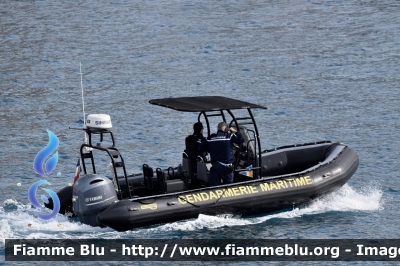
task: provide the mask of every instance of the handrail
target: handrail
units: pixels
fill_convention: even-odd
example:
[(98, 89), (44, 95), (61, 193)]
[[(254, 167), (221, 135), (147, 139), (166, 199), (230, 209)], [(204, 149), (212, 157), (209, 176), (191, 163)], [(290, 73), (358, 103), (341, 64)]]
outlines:
[[(118, 190), (121, 200), (122, 198), (122, 192), (118, 178), (116, 167), (116, 163), (114, 159), (119, 157), (121, 161), (117, 163), (123, 168), (123, 173), (126, 184), (130, 198), (132, 198), (132, 194), (130, 186), (128, 181), (127, 174), (123, 157), (119, 151), (115, 146), (115, 142), (112, 131), (107, 130), (96, 132), (94, 132), (89, 129), (84, 129), (87, 134), (88, 134), (89, 138), (89, 144), (85, 143), (81, 145), (80, 152), (84, 173), (87, 174), (85, 162), (84, 158), (90, 158), (92, 165), (93, 173), (96, 174), (96, 170), (92, 151), (84, 153), (83, 151), (85, 147), (102, 151), (106, 151), (111, 160), (116, 183), (117, 183)], [(111, 137), (112, 141), (112, 146), (94, 146), (92, 143), (92, 134), (100, 134), (100, 141), (103, 142), (103, 133), (109, 133)]]

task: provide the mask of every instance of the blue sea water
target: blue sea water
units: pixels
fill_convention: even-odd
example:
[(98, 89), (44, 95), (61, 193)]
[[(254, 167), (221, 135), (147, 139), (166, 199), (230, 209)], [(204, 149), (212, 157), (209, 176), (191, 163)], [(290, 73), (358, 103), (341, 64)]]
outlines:
[[(396, 1), (253, 1), (237, 0), (215, 1), (54, 1), (1, 1), (0, 6), (0, 155), (0, 263), (12, 264), (4, 261), (4, 239), (63, 239), (86, 238), (92, 239), (181, 238), (311, 239), (372, 238), (400, 238), (399, 181), (400, 80), (398, 76), (400, 69), (400, 3)], [(198, 115), (178, 112), (148, 104), (149, 99), (181, 96), (218, 95), (231, 97), (266, 106), (269, 110), (254, 110), (262, 141), (262, 149), (321, 140), (342, 141), (355, 149), (361, 159), (358, 170), (342, 189), (299, 208), (252, 217), (214, 217), (202, 215), (195, 219), (119, 232), (82, 225), (76, 220), (59, 215), (48, 221), (39, 219), (28, 199), (28, 188), (41, 178), (32, 168), (35, 156), (48, 142), (47, 128), (60, 139), (58, 164), (48, 178), (52, 190), (57, 191), (72, 182), (83, 133), (69, 128), (83, 126), (81, 91), (80, 63), (82, 64), (85, 113), (108, 113), (111, 117), (117, 145), (124, 157), (129, 173), (139, 173), (143, 163), (162, 168), (178, 165), (185, 139)], [(237, 262), (236, 265), (263, 265), (267, 262)], [(99, 170), (107, 174), (108, 166), (106, 162)], [(48, 265), (68, 265), (61, 261)], [(31, 265), (36, 263), (26, 262), (17, 265)], [(359, 266), (367, 263), (352, 262)], [(106, 265), (115, 265), (120, 263), (110, 262)], [(86, 262), (82, 265), (98, 265)]]

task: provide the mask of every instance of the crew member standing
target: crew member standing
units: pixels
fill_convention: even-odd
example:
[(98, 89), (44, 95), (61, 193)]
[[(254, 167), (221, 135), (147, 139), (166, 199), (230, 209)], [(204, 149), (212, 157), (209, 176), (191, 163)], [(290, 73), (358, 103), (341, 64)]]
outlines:
[(203, 135), (203, 130), (204, 128), (202, 123), (200, 122), (196, 122), (193, 126), (193, 134), (186, 137), (185, 142), (185, 152), (190, 160), (191, 162), (193, 172), (197, 172), (197, 157), (198, 155), (203, 156), (203, 155), (204, 154), (199, 151), (199, 146), (201, 143), (206, 141), (205, 137)]
[(211, 159), (212, 166), (210, 170), (209, 183), (210, 186), (214, 186), (221, 185), (221, 178), (223, 184), (229, 184), (233, 182), (234, 174), (234, 168), (233, 164), (235, 160), (234, 153), (234, 149), (233, 144), (241, 145), (244, 141), (242, 134), (233, 128), (229, 128), (225, 122), (220, 122), (218, 125), (218, 132), (210, 135), (207, 139), (207, 141), (202, 143), (199, 147), (200, 151), (208, 151), (210, 155)]

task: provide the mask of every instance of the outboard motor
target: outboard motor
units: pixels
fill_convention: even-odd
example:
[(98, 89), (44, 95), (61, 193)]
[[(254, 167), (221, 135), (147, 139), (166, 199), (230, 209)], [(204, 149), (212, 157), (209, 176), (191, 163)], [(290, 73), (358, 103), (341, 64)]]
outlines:
[(90, 225), (91, 226), (98, 226), (105, 227), (97, 222), (97, 215), (119, 199), (118, 198), (113, 184), (111, 180), (106, 177), (96, 174), (82, 175), (76, 182), (73, 187), (73, 210), (74, 214), (78, 217), (81, 223)]

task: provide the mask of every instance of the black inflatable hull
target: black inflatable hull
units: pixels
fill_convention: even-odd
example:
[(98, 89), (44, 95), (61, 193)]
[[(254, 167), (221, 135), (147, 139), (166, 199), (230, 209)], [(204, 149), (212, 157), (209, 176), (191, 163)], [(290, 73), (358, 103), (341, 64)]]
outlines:
[[(352, 148), (340, 143), (327, 142), (288, 146), (262, 152), (261, 179), (255, 179), (240, 175), (235, 176), (236, 183), (215, 187), (206, 187), (165, 194), (160, 193), (156, 188), (150, 189), (144, 186), (142, 174), (128, 176), (129, 183), (134, 189), (135, 198), (129, 199), (125, 181), (120, 181), (123, 199), (111, 204), (107, 209), (91, 214), (96, 221), (96, 225), (107, 226), (118, 231), (124, 231), (139, 227), (172, 222), (187, 219), (196, 218), (201, 214), (215, 215), (228, 214), (238, 214), (244, 216), (266, 213), (293, 207), (308, 202), (313, 199), (336, 190), (345, 184), (358, 168), (359, 161), (358, 156)], [(66, 187), (57, 193), (61, 202), (60, 213), (70, 216), (74, 215), (72, 209), (73, 187)], [(157, 184), (157, 177), (153, 176), (153, 182)], [(47, 208), (52, 208), (52, 202), (48, 203)]]
[[(239, 214), (244, 216), (270, 212), (292, 207), (308, 202), (313, 199), (336, 190), (345, 184), (357, 169), (359, 162), (357, 154), (350, 148), (342, 144), (325, 142), (321, 144), (288, 147), (266, 152), (262, 157), (263, 167), (262, 174), (268, 176), (258, 179), (241, 182), (228, 185), (153, 196), (121, 200), (115, 203), (97, 215), (97, 221), (101, 224), (112, 228), (118, 231), (124, 231), (139, 227), (171, 222), (198, 217), (199, 214), (217, 215), (222, 214)], [(323, 159), (306, 169), (299, 167), (303, 163), (310, 162), (309, 156)], [(288, 173), (297, 167), (301, 171)], [(269, 175), (274, 172), (278, 175)]]
[[(74, 217), (75, 216), (73, 212), (72, 203), (73, 186), (67, 186), (57, 192), (57, 194), (60, 200), (60, 208), (59, 213), (70, 217)], [(53, 202), (52, 197), (48, 198), (48, 203), (44, 203), (45, 207), (51, 209), (53, 209)]]

